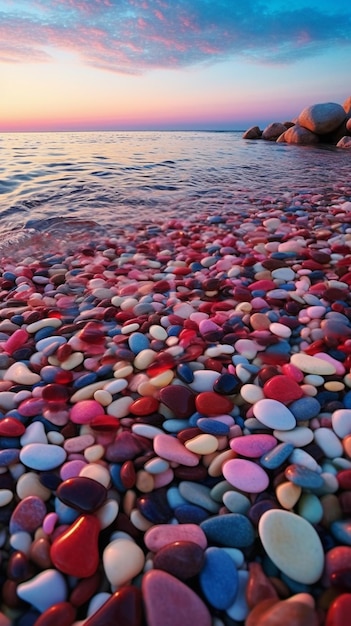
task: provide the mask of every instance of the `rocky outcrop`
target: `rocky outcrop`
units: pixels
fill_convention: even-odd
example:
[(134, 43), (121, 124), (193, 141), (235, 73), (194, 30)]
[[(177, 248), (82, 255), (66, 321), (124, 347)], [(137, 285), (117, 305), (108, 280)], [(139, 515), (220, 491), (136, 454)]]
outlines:
[(330, 144), (338, 147), (349, 148), (349, 143), (348, 139), (351, 138), (351, 96), (345, 100), (342, 106), (337, 103), (331, 102), (314, 104), (303, 109), (293, 122), (274, 122), (270, 124), (262, 131), (257, 125), (250, 128), (243, 134), (243, 138), (248, 139), (261, 139), (273, 142), (286, 143), (301, 145)]
[(307, 129), (297, 124), (285, 131), (277, 140), (277, 142), (283, 142), (291, 144), (302, 145), (314, 145), (319, 143), (319, 139), (318, 135)]
[(260, 139), (262, 135), (262, 131), (258, 126), (254, 126), (248, 129), (247, 129), (243, 136), (244, 139)]
[(276, 141), (279, 136), (287, 130), (287, 127), (281, 123), (277, 122), (276, 122), (269, 124), (264, 130), (262, 134), (262, 138), (269, 141)]

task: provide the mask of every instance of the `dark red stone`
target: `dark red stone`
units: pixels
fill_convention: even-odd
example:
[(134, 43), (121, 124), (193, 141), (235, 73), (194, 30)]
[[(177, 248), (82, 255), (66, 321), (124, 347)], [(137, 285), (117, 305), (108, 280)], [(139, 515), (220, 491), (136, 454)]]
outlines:
[(140, 589), (130, 585), (122, 587), (111, 596), (94, 614), (84, 621), (84, 626), (141, 626), (143, 621), (142, 596)]
[(350, 490), (351, 488), (351, 469), (344, 469), (346, 470), (339, 471), (337, 474), (337, 478), (339, 485), (340, 489)]
[(46, 401), (50, 403), (64, 403), (68, 400), (69, 396), (69, 392), (66, 386), (61, 385), (56, 383), (51, 383), (46, 385), (43, 389), (42, 394), (42, 398)]
[(119, 419), (109, 415), (105, 414), (101, 414), (93, 418), (89, 424), (89, 426), (95, 430), (100, 431), (106, 431), (111, 432), (116, 431), (120, 428), (120, 423)]
[(209, 417), (229, 413), (233, 408), (233, 402), (226, 397), (214, 392), (209, 391), (205, 391), (198, 394), (195, 402), (196, 410), (201, 414)]
[(90, 514), (80, 516), (77, 520), (55, 539), (51, 547), (50, 556), (55, 567), (63, 573), (80, 578), (87, 578), (93, 575), (97, 570), (99, 563), (99, 558), (98, 541), (100, 529), (100, 524), (98, 518)]
[(83, 605), (90, 600), (95, 594), (100, 587), (102, 575), (99, 569), (96, 573), (89, 577), (79, 580), (73, 589), (69, 597), (69, 601), (73, 606), (78, 608)]
[(281, 374), (283, 375), (278, 375), (271, 378), (264, 384), (263, 389), (266, 398), (277, 400), (286, 405), (302, 397), (303, 393), (302, 389), (294, 379), (288, 376)]
[(19, 437), (24, 433), (26, 429), (24, 424), (17, 419), (12, 417), (5, 417), (0, 420), (0, 436), (5, 437)]
[(338, 596), (332, 603), (328, 611), (326, 619), (325, 626), (346, 626), (349, 622), (350, 617), (351, 613), (351, 594), (347, 593)]
[(189, 541), (177, 541), (166, 545), (157, 552), (153, 561), (154, 568), (163, 570), (179, 579), (184, 580), (191, 578), (200, 573), (204, 564), (204, 551), (199, 545)]
[(136, 478), (136, 473), (133, 462), (129, 460), (122, 464), (120, 472), (120, 478), (123, 484), (126, 489), (130, 489), (135, 486)]
[(35, 622), (34, 626), (71, 626), (75, 620), (76, 615), (76, 611), (72, 605), (68, 602), (60, 602), (50, 607), (40, 615), (38, 619)]
[(191, 389), (181, 385), (170, 385), (161, 389), (159, 395), (161, 402), (164, 404), (174, 413), (175, 417), (183, 419), (191, 416), (195, 411), (195, 396)]
[(14, 551), (10, 556), (7, 565), (7, 577), (12, 580), (16, 581), (18, 583), (28, 580), (35, 575), (35, 570), (33, 566), (30, 562), (27, 556), (23, 552), (19, 551)]
[(138, 398), (133, 402), (129, 408), (129, 412), (133, 415), (140, 416), (149, 415), (153, 413), (157, 412), (159, 405), (159, 401), (155, 397), (149, 396), (144, 396)]
[(81, 476), (77, 476), (68, 479), (61, 483), (58, 488), (56, 494), (59, 499), (67, 505), (83, 513), (91, 513), (98, 509), (105, 501), (107, 497), (107, 489), (99, 482), (87, 477)]

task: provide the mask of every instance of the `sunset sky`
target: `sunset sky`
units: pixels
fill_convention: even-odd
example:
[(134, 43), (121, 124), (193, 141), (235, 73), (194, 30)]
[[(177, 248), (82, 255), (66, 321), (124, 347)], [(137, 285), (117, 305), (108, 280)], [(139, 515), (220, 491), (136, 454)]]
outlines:
[(351, 93), (350, 73), (351, 61), (351, 21), (350, 0), (174, 0), (0, 0), (0, 131), (119, 129), (244, 129), (254, 124), (264, 127), (268, 122), (292, 119), (306, 106), (319, 102), (343, 102)]

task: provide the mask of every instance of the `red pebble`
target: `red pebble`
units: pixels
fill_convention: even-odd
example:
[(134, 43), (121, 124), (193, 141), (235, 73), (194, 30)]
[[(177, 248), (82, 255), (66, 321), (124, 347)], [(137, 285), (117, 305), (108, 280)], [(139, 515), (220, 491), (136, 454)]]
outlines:
[(87, 578), (81, 579), (74, 587), (69, 597), (70, 602), (73, 606), (78, 608), (90, 600), (95, 594), (100, 586), (101, 582), (102, 575), (100, 571), (98, 571), (91, 576)]
[(120, 422), (118, 418), (106, 414), (102, 414), (93, 418), (91, 422), (89, 423), (89, 427), (93, 428), (94, 430), (111, 432), (118, 430), (120, 425)]
[(226, 397), (211, 391), (206, 391), (198, 394), (195, 401), (196, 410), (201, 414), (209, 417), (229, 413), (233, 408), (233, 402)]
[(50, 554), (54, 566), (63, 573), (80, 578), (86, 578), (92, 576), (97, 570), (99, 563), (98, 539), (100, 530), (100, 524), (98, 518), (93, 515), (81, 515), (77, 520), (55, 539), (51, 547)]
[(195, 412), (195, 397), (193, 392), (187, 387), (179, 385), (171, 385), (161, 389), (159, 395), (161, 402), (167, 406), (178, 418), (188, 418)]
[(132, 415), (139, 416), (149, 415), (157, 411), (159, 406), (159, 402), (156, 398), (149, 396), (144, 396), (139, 398), (138, 398), (133, 402), (129, 408), (129, 411)]
[(61, 626), (71, 626), (74, 621), (76, 616), (76, 612), (72, 605), (68, 602), (62, 602), (53, 605), (43, 612), (35, 622), (35, 626), (57, 626), (58, 624)]
[(297, 382), (291, 377), (284, 375), (278, 375), (271, 378), (264, 384), (263, 389), (266, 398), (273, 399), (281, 402), (286, 405), (302, 397), (303, 396), (303, 392)]
[(351, 469), (344, 469), (346, 470), (339, 471), (337, 474), (337, 479), (339, 484), (339, 488), (347, 490), (351, 489)]
[(67, 387), (59, 384), (51, 383), (46, 385), (43, 389), (42, 393), (42, 397), (45, 401), (49, 402), (58, 403), (65, 403), (69, 397), (69, 393)]
[(346, 626), (349, 622), (350, 617), (351, 613), (351, 593), (346, 593), (340, 595), (334, 600), (329, 609), (327, 615), (326, 619), (325, 626)]
[(124, 487), (127, 489), (131, 489), (135, 485), (136, 479), (136, 474), (133, 462), (130, 460), (123, 462), (120, 472), (120, 478)]
[(22, 329), (17, 329), (2, 346), (3, 349), (7, 354), (12, 355), (15, 351), (23, 346), (27, 342), (29, 335), (26, 330)]
[(124, 586), (113, 594), (94, 614), (84, 621), (84, 626), (141, 626), (143, 622), (142, 597), (141, 590), (133, 585)]
[(18, 419), (10, 417), (6, 417), (0, 420), (0, 436), (5, 437), (19, 437), (24, 434), (26, 429), (24, 425)]

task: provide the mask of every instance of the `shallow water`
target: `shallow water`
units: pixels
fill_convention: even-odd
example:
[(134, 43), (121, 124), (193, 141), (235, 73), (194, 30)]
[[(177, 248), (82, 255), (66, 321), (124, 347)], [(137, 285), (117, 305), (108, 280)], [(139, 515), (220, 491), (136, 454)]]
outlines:
[(29, 133), (3, 134), (0, 138), (0, 233), (14, 241), (23, 237), (23, 228), (42, 232), (54, 229), (56, 238), (64, 237), (72, 230), (92, 226), (91, 221), (104, 228), (119, 226), (147, 221), (153, 222), (166, 217), (194, 218), (200, 212), (239, 212), (249, 207), (260, 206), (262, 202), (289, 202), (306, 191), (325, 192), (336, 188), (342, 194), (349, 177), (350, 157), (348, 153), (331, 147), (299, 147), (262, 141), (244, 141), (241, 132), (117, 132)]

